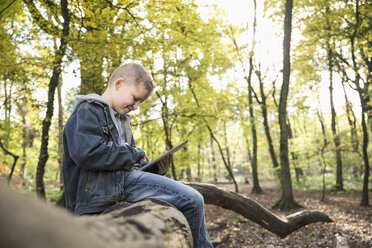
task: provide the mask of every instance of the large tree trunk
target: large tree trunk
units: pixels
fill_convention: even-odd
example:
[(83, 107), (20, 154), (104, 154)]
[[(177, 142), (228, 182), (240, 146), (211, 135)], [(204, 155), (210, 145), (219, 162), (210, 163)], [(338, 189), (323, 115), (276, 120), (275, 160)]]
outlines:
[(286, 119), (286, 110), (288, 93), (289, 89), (290, 71), (290, 50), (291, 30), (292, 10), (293, 4), (293, 0), (286, 0), (285, 13), (284, 25), (283, 58), (283, 82), (280, 94), (279, 111), (280, 139), (280, 155), (281, 177), (282, 195), (280, 200), (273, 206), (282, 209), (291, 209), (299, 206), (295, 201), (293, 196), (292, 187), (289, 164), (288, 151), (288, 132)]
[[(167, 247), (171, 248), (184, 247), (192, 247), (192, 238), (190, 229), (186, 220), (182, 213), (167, 203), (159, 200), (147, 200), (132, 204), (120, 202), (105, 210), (104, 214), (96, 215), (89, 215), (76, 218), (62, 210), (39, 200), (13, 191), (0, 185), (0, 194), (3, 198), (0, 202), (0, 221), (4, 226), (0, 235), (0, 247), (26, 247), (30, 248), (47, 247), (61, 248), (72, 247), (84, 248), (107, 247), (113, 248), (122, 247)], [(279, 236), (284, 237), (301, 227), (311, 223), (320, 222), (333, 222), (324, 212), (307, 210), (292, 214), (283, 219), (275, 215), (251, 199), (233, 192), (219, 189), (213, 185), (196, 183), (187, 184), (199, 191), (203, 196), (207, 204), (214, 204), (235, 211)]]
[(79, 58), (80, 62), (81, 83), (80, 88), (80, 94), (87, 94), (91, 93), (102, 94), (105, 88), (105, 81), (102, 75), (103, 71), (103, 58), (100, 54), (96, 52), (97, 50), (96, 44), (88, 45), (84, 44), (84, 48), (78, 48), (83, 51), (78, 51)]

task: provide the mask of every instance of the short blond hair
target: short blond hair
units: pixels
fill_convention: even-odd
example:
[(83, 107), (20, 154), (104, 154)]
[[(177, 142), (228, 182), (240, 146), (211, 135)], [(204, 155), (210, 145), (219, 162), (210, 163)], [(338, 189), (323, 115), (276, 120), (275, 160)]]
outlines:
[(127, 63), (115, 69), (111, 75), (109, 79), (108, 86), (109, 88), (118, 78), (122, 78), (125, 80), (132, 80), (135, 84), (139, 84), (142, 82), (147, 90), (151, 93), (154, 90), (155, 86), (153, 79), (150, 73), (145, 67), (140, 64), (136, 63)]

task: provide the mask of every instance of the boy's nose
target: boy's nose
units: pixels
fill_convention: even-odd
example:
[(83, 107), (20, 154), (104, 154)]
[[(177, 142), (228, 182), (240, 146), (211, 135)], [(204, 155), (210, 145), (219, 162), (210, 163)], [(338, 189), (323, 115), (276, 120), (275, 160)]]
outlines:
[(135, 102), (133, 106), (134, 110), (137, 109), (140, 103), (138, 100), (137, 102)]

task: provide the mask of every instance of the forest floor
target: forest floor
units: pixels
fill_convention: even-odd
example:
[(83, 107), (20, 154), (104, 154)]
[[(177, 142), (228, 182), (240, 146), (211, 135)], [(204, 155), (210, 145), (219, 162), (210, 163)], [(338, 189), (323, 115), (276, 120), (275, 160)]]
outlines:
[[(351, 248), (368, 248), (372, 247), (372, 207), (362, 207), (359, 205), (361, 198), (360, 193), (349, 193), (337, 194), (327, 191), (324, 203), (321, 200), (321, 192), (294, 191), (295, 200), (300, 204), (310, 210), (322, 210), (327, 213), (334, 222), (332, 223), (317, 223), (308, 225), (303, 227), (282, 239), (258, 225), (249, 221), (248, 219), (232, 211), (228, 210), (212, 205), (206, 205), (206, 221), (211, 241), (224, 241), (214, 248), (221, 248), (264, 247), (266, 248), (275, 247), (333, 247), (333, 240), (336, 233), (347, 238), (348, 243)], [(281, 197), (281, 191), (275, 188), (273, 184), (262, 184), (263, 194), (257, 195), (251, 193), (251, 185), (239, 185), (239, 193), (253, 199), (268, 209)], [(294, 211), (288, 212), (274, 210), (270, 210), (279, 216), (283, 217), (294, 212), (302, 210), (298, 209)], [(217, 187), (232, 190), (234, 189), (234, 184), (217, 184)]]

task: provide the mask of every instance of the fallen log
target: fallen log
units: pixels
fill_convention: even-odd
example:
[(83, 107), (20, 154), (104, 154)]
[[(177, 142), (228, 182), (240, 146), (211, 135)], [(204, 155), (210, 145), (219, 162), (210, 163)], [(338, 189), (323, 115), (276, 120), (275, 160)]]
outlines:
[(308, 224), (319, 222), (333, 222), (325, 212), (317, 210), (305, 210), (289, 215), (284, 218), (281, 218), (274, 214), (264, 207), (255, 201), (249, 198), (231, 191), (220, 189), (213, 184), (199, 183), (185, 183), (200, 192), (203, 196), (206, 204), (216, 205), (233, 211), (260, 225), (266, 229), (282, 238), (285, 237), (294, 231)]
[(108, 209), (101, 215), (73, 216), (64, 209), (50, 205), (41, 200), (19, 193), (0, 184), (0, 194), (1, 198), (0, 205), (0, 247), (27, 248), (51, 247), (56, 248), (100, 248), (104, 247), (117, 248), (129, 247), (134, 248), (192, 247), (192, 235), (185, 217), (176, 208), (165, 202), (157, 200), (146, 200), (135, 204), (119, 203)]

